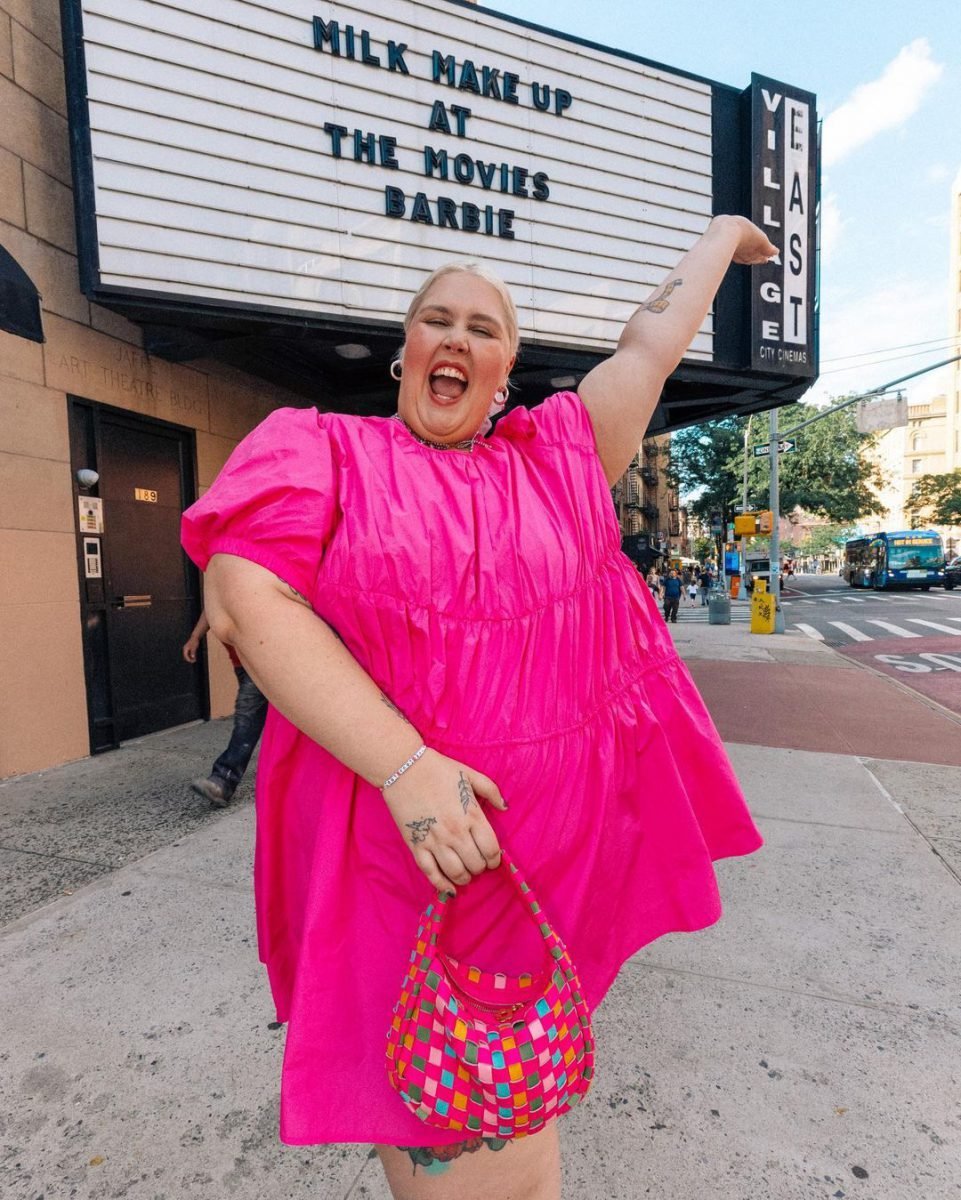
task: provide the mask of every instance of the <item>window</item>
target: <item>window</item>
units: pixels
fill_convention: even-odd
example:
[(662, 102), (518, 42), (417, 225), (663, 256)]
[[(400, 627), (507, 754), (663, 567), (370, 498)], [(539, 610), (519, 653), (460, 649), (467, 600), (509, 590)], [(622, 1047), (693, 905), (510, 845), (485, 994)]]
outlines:
[(924, 441), (924, 435), (921, 433), (917, 433), (913, 435), (912, 442), (912, 450), (915, 452), (922, 448)]
[(912, 459), (911, 464), (911, 474), (917, 474), (921, 473), (922, 459)]

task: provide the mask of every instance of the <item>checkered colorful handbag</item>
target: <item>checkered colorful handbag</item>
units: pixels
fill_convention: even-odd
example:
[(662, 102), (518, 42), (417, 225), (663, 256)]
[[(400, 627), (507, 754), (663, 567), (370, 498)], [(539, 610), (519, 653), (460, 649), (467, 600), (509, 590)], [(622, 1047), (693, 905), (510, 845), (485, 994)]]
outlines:
[(547, 921), (531, 889), (505, 851), (501, 858), (545, 941), (545, 966), (540, 973), (510, 977), (461, 963), (440, 949), (439, 938), (450, 894), (442, 891), (424, 912), (407, 973), (387, 1037), (387, 1065), (390, 1082), (413, 1113), (429, 1125), (473, 1137), (514, 1138), (537, 1132), (552, 1119), (583, 1100), (593, 1075), (594, 1041), (590, 1019), (575, 969), (564, 944)]

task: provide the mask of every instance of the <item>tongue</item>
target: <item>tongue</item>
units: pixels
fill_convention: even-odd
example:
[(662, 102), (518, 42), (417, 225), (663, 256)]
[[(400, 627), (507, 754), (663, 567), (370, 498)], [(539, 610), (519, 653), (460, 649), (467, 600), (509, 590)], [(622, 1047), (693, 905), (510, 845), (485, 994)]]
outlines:
[(456, 399), (462, 395), (466, 385), (460, 380), (444, 375), (431, 376), (431, 387), (436, 394), (446, 399)]

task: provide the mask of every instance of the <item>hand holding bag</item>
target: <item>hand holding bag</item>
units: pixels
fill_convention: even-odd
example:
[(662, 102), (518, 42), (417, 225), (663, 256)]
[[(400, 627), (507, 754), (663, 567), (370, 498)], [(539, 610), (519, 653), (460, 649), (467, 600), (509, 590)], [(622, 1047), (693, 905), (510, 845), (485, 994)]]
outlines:
[(451, 895), (443, 891), (425, 910), (387, 1038), (387, 1069), (391, 1084), (414, 1114), (431, 1126), (476, 1137), (513, 1138), (533, 1133), (583, 1099), (593, 1076), (594, 1041), (589, 1014), (571, 958), (510, 856), (502, 849), (502, 863), (538, 927), (545, 944), (545, 964), (542, 972), (511, 977), (463, 964), (441, 950), (438, 942)]

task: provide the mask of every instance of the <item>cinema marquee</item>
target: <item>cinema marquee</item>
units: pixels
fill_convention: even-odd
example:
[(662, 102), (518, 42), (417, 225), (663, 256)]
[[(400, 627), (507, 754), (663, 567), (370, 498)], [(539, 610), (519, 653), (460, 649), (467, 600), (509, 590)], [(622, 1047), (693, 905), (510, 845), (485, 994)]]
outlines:
[(308, 395), (324, 380), (326, 405), (359, 412), (388, 412), (392, 393), (385, 367), (399, 344), (402, 312), (427, 271), (452, 258), (479, 257), (506, 278), (518, 302), (523, 350), (514, 375), (521, 403), (536, 403), (562, 380), (575, 380), (613, 350), (625, 319), (719, 211), (744, 212), (762, 226), (781, 251), (776, 264), (731, 270), (711, 313), (665, 389), (651, 432), (787, 402), (800, 396), (817, 376), (815, 227), (818, 192), (815, 97), (799, 88), (756, 75), (747, 88), (734, 87), (456, 0), (358, 0), (350, 5), (303, 0), (149, 3), (145, 0), (63, 0), (66, 62), (83, 291), (143, 326), (145, 351), (176, 361), (218, 357)]

